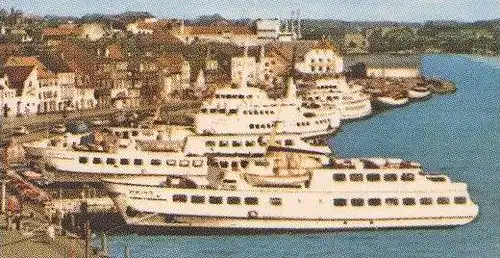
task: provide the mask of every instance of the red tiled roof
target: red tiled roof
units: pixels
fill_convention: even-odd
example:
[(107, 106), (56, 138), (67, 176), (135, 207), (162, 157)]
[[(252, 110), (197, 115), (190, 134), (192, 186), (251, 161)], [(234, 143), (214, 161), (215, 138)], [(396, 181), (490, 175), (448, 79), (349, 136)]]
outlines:
[(56, 75), (45, 67), (36, 56), (12, 56), (7, 59), (7, 60), (5, 64), (6, 67), (36, 67), (38, 72), (38, 78), (42, 79), (55, 78), (56, 78)]
[(31, 73), (35, 67), (33, 66), (22, 66), (18, 67), (12, 66), (6, 66), (8, 67), (4, 67), (4, 71), (6, 75), (7, 74), (11, 88), (15, 88), (16, 89), (16, 93), (18, 96), (21, 95), (22, 91), (24, 87), (24, 83)]
[(59, 27), (53, 28), (47, 27), (42, 30), (42, 34), (44, 37), (59, 36), (74, 36), (78, 35), (81, 31), (80, 28), (74, 27)]

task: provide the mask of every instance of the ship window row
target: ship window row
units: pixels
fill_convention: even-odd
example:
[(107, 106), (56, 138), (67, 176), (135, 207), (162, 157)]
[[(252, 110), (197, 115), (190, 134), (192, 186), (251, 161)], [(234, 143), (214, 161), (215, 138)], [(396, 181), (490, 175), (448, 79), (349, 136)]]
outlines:
[[(207, 199), (209, 204), (223, 204), (225, 199), (221, 196), (208, 196), (208, 197), (201, 195), (194, 195), (188, 196), (184, 194), (175, 194), (171, 197), (173, 202), (182, 203), (187, 203), (189, 198), (191, 203), (196, 204), (203, 204), (207, 202)], [(237, 196), (227, 196), (226, 199), (226, 204), (233, 205), (238, 205), (242, 204), (249, 205), (258, 205), (260, 200), (256, 197), (246, 197), (242, 198)], [(278, 201), (271, 198), (271, 202), (277, 203)], [(281, 205), (279, 204), (272, 204), (275, 205)]]
[[(232, 147), (239, 147), (244, 145), (247, 147), (252, 147), (256, 145), (256, 141), (252, 140), (248, 140), (243, 142), (242, 141), (232, 140), (234, 141), (221, 140), (217, 142), (215, 141), (210, 140), (205, 142), (206, 147), (215, 147), (217, 146), (222, 147), (226, 147), (230, 145), (230, 142)], [(286, 139), (285, 138), (284, 143), (285, 146), (293, 146), (295, 142), (291, 139)], [(275, 140), (276, 144), (282, 146), (283, 144), (282, 140)], [(267, 143), (263, 141), (259, 141), (259, 145), (263, 146)]]
[[(333, 205), (336, 206), (341, 207), (350, 205), (354, 207), (369, 206), (379, 206), (383, 205), (392, 206), (396, 206), (401, 204), (405, 206), (412, 206), (417, 205), (417, 198), (406, 197), (408, 198), (384, 198), (386, 199), (378, 198), (369, 198), (366, 200), (363, 198), (354, 198), (350, 199), (342, 198), (337, 198), (333, 199)], [(424, 206), (436, 204), (441, 205), (447, 205), (451, 203), (450, 197), (439, 197), (435, 198), (429, 197), (423, 197), (418, 199), (418, 203)], [(464, 196), (453, 197), (453, 203), (459, 205), (467, 203), (467, 198)]]
[(249, 99), (253, 98), (253, 95), (231, 94), (215, 94), (215, 98), (218, 99), (242, 99), (246, 98)]
[(248, 110), (243, 111), (243, 114), (246, 115), (248, 114), (249, 115), (259, 115), (270, 114), (274, 114), (276, 113), (272, 110), (259, 110), (261, 111), (255, 110)]
[[(377, 182), (381, 181), (392, 182), (397, 181), (399, 176), (395, 173), (387, 173), (382, 175), (378, 173), (370, 173), (366, 174), (360, 173), (353, 173), (349, 174), (341, 173), (333, 173), (333, 181), (338, 182), (350, 181), (353, 182), (361, 182), (365, 181), (372, 182)], [(399, 177), (400, 181), (406, 181), (406, 182), (415, 180), (415, 174), (411, 173), (402, 173)]]
[[(240, 168), (238, 167), (244, 168), (248, 167), (249, 161), (247, 160), (241, 160), (238, 166), (238, 161), (232, 161), (231, 164), (231, 168), (235, 169)], [(227, 161), (220, 161), (220, 162), (216, 164), (221, 168), (228, 168), (229, 166), (229, 162)]]
[(318, 120), (314, 122), (317, 124), (322, 124), (330, 122), (327, 120), (329, 119), (324, 119), (322, 120)]
[(115, 136), (116, 136), (123, 139), (130, 139), (130, 136), (135, 137), (137, 137), (139, 134), (139, 132), (134, 130), (132, 131), (116, 131), (114, 132)]
[(304, 122), (297, 122), (296, 125), (299, 126), (309, 126), (310, 124), (310, 122), (308, 121)]
[(276, 125), (272, 124), (268, 123), (269, 124), (249, 124), (249, 129), (259, 129), (272, 128)]
[(317, 87), (320, 89), (337, 89), (337, 85), (323, 85), (321, 86)]
[(330, 101), (333, 100), (337, 100), (340, 98), (337, 96), (327, 96), (326, 99)]
[[(194, 167), (199, 167), (203, 166), (203, 160), (194, 160), (190, 162), (189, 160), (182, 160), (178, 161), (174, 159), (169, 159), (164, 162), (160, 159), (149, 159), (149, 164), (153, 166), (162, 166), (160, 165), (172, 166), (189, 167), (190, 165)], [(93, 157), (92, 160), (92, 164), (99, 164), (116, 165), (120, 164), (121, 165), (128, 165), (132, 164), (138, 166), (144, 165), (144, 159), (132, 159), (122, 158), (118, 159), (114, 158), (109, 158), (103, 159), (105, 158)], [(79, 164), (87, 164), (89, 161), (89, 157), (79, 157)]]
[(216, 113), (223, 114), (237, 114), (238, 110), (236, 109), (208, 109), (204, 108), (200, 110), (201, 113), (206, 114), (210, 113), (212, 114)]

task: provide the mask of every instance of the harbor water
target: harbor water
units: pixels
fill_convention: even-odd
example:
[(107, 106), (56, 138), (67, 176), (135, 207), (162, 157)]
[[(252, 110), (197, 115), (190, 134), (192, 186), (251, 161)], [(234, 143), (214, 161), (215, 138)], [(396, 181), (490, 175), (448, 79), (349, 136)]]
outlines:
[(110, 254), (114, 257), (122, 257), (125, 246), (129, 246), (131, 257), (500, 257), (500, 64), (500, 58), (488, 58), (459, 55), (431, 55), (423, 57), (423, 74), (428, 77), (438, 77), (448, 79), (456, 83), (458, 90), (455, 94), (432, 97), (429, 101), (413, 103), (405, 107), (387, 111), (365, 120), (344, 124), (340, 133), (329, 141), (337, 156), (344, 157), (375, 156), (397, 157), (420, 161), (427, 172), (442, 172), (455, 181), (467, 182), (471, 196), (480, 208), (480, 214), (474, 222), (461, 227), (436, 229), (361, 231), (349, 231), (318, 234), (296, 234), (241, 236), (150, 236), (122, 235), (109, 237)]

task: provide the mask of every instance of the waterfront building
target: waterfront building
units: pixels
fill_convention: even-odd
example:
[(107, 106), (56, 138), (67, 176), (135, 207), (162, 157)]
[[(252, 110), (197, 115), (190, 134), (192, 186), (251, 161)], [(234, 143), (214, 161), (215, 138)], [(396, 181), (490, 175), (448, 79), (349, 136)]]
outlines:
[(38, 105), (40, 100), (38, 94), (39, 83), (38, 78), (38, 72), (36, 68), (32, 66), (25, 66), (17, 67), (10, 66), (6, 67), (3, 67), (4, 76), (2, 80), (2, 94), (1, 98), (2, 104), (2, 112), (4, 117), (27, 116), (36, 114)]
[(326, 39), (322, 39), (312, 46), (309, 51), (302, 56), (298, 56), (299, 60), (295, 60), (295, 68), (298, 72), (308, 74), (320, 74), (335, 73), (339, 73), (343, 72), (344, 68), (343, 63), (343, 59), (339, 51), (330, 40)]
[(421, 63), (420, 56), (416, 55), (395, 55), (379, 54), (377, 55), (349, 55), (344, 58), (345, 67), (352, 67), (358, 64), (362, 64), (365, 68), (365, 75), (369, 77), (378, 78), (417, 78), (421, 76)]

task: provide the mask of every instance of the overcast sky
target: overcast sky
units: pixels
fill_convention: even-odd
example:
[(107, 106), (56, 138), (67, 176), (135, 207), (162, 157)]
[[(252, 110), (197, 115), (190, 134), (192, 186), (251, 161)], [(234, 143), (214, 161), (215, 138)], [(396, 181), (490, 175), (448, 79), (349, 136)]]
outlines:
[(330, 18), (351, 21), (355, 20), (368, 21), (411, 21), (422, 22), (428, 20), (445, 20), (474, 21), (500, 18), (500, 0), (301, 0), (186, 0), (54, 0), (0, 0), (0, 8), (7, 8), (14, 7), (23, 11), (40, 15), (47, 15), (47, 14), (80, 16), (85, 14), (94, 13), (114, 14), (126, 11), (147, 11), (158, 17), (185, 18), (192, 18), (201, 15), (218, 13), (227, 18), (239, 18), (243, 17), (258, 18), (285, 18), (290, 17), (291, 10), (300, 9), (303, 17), (310, 18)]

